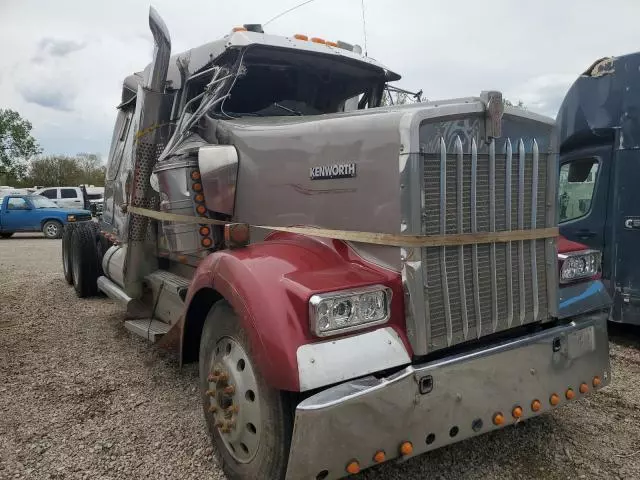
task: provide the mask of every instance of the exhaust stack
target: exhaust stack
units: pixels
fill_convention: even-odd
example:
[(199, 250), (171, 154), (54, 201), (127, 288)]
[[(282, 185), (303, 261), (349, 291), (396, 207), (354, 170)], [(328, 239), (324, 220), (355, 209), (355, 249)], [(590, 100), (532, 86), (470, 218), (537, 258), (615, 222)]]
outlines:
[(145, 80), (145, 87), (150, 90), (163, 94), (170, 60), (171, 50), (171, 42), (169, 32), (166, 25), (155, 8), (150, 7), (149, 12), (149, 26), (154, 39), (155, 46), (152, 64)]

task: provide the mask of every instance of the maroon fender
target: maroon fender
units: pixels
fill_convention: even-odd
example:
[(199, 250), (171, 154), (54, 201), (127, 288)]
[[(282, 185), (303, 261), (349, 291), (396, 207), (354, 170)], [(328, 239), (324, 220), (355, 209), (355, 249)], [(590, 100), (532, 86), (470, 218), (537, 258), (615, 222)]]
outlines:
[(405, 330), (402, 282), (399, 273), (367, 263), (343, 242), (315, 238), (279, 232), (270, 235), (265, 241), (238, 250), (223, 250), (209, 255), (198, 267), (186, 297), (187, 308), (181, 342), (181, 358), (197, 359), (192, 350), (197, 347), (204, 317), (214, 301), (222, 297), (232, 305), (249, 337), (258, 367), (271, 386), (282, 390), (299, 391), (299, 382), (296, 352), (299, 346), (309, 343), (328, 340), (317, 338), (310, 333), (308, 301), (313, 294), (383, 283), (393, 290), (390, 326), (398, 333), (410, 355), (411, 351)]

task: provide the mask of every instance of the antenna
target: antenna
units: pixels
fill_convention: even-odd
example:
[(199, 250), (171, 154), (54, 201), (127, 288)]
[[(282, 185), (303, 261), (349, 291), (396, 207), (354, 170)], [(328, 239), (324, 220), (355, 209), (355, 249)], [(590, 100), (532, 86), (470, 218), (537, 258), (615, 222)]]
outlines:
[(314, 1), (316, 0), (306, 0), (284, 11), (270, 19), (262, 25), (264, 25), (265, 26), (288, 13), (301, 7)]
[(361, 0), (362, 13), (363, 29), (364, 37), (365, 57), (368, 56), (367, 53), (368, 49), (367, 46), (367, 37), (366, 26), (365, 11), (364, 0)]

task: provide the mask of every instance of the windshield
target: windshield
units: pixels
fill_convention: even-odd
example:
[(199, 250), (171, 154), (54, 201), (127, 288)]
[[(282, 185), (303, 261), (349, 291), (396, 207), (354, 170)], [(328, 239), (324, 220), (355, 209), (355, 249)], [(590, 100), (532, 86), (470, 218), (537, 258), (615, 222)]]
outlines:
[(47, 208), (59, 208), (54, 202), (47, 198), (43, 196), (39, 195), (35, 195), (29, 197), (29, 198), (36, 209)]
[(254, 47), (245, 51), (239, 74), (231, 90), (231, 96), (224, 100), (220, 112), (229, 116), (267, 116), (316, 115), (344, 111), (346, 100), (363, 96), (370, 106), (378, 106), (385, 81), (384, 72), (380, 69), (365, 64), (353, 62), (337, 56), (314, 55), (310, 53)]

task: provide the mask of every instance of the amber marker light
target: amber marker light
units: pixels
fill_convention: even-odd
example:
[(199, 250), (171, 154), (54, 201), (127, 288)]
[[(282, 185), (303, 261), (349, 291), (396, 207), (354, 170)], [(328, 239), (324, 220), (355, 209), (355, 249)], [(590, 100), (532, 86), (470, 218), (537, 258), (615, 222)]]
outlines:
[(202, 194), (197, 194), (194, 198), (197, 203), (203, 203), (204, 201), (204, 195)]
[(201, 177), (200, 173), (197, 171), (192, 171), (191, 174), (191, 179), (194, 180), (199, 180)]
[(200, 183), (195, 183), (192, 185), (192, 189), (197, 192), (200, 192), (202, 189), (202, 184)]
[(359, 461), (353, 460), (346, 467), (346, 469), (347, 473), (352, 474), (356, 474), (360, 472), (360, 466), (358, 462)]
[(326, 40), (318, 37), (312, 37), (311, 40), (311, 42), (321, 44), (325, 44), (327, 43)]
[(541, 403), (539, 400), (535, 399), (536, 400), (533, 400), (531, 404), (531, 408), (533, 412), (538, 412), (541, 408)]
[(245, 246), (249, 243), (250, 235), (249, 224), (226, 224), (224, 228), (224, 236), (225, 242), (229, 248), (233, 248)]
[(569, 388), (568, 388), (565, 393), (565, 395), (566, 399), (571, 400), (575, 398), (575, 393), (573, 389)]
[(337, 42), (327, 41), (326, 40), (326, 45), (329, 46), (334, 47), (338, 47), (338, 46)]
[(244, 27), (235, 27), (231, 30), (234, 32), (245, 32), (248, 30)]
[(500, 412), (499, 412), (495, 414), (494, 413), (493, 420), (494, 425), (499, 426), (503, 424), (504, 424), (505, 418), (504, 420), (504, 415)]
[(210, 238), (206, 237), (201, 240), (202, 247), (203, 246), (207, 248), (208, 248), (212, 245), (212, 241)]
[(413, 452), (413, 446), (411, 442), (407, 441), (404, 441), (400, 446), (400, 452), (403, 456), (407, 456), (412, 454)]
[(386, 455), (384, 451), (382, 450), (378, 451), (377, 451), (373, 457), (373, 460), (377, 463), (381, 463), (385, 461), (386, 459)]
[(201, 215), (205, 215), (206, 213), (206, 207), (203, 205), (198, 205), (196, 208), (196, 212)]
[(523, 414), (523, 411), (521, 407), (520, 406), (516, 406), (512, 411), (512, 416), (517, 419), (521, 418)]
[(303, 41), (308, 41), (309, 39), (310, 38), (306, 35), (302, 34), (295, 34), (294, 37), (295, 39)]
[(581, 394), (585, 394), (588, 393), (589, 389), (588, 385), (586, 383), (582, 383), (579, 388), (579, 390)]
[(594, 387), (595, 388), (596, 388), (601, 385), (601, 380), (599, 376), (595, 376), (593, 379), (592, 383)]
[(209, 227), (205, 226), (201, 226), (199, 230), (200, 235), (204, 236), (208, 236), (210, 234), (210, 230)]
[(560, 401), (560, 397), (556, 394), (555, 393), (550, 396), (549, 401), (552, 406), (556, 406), (558, 405)]

